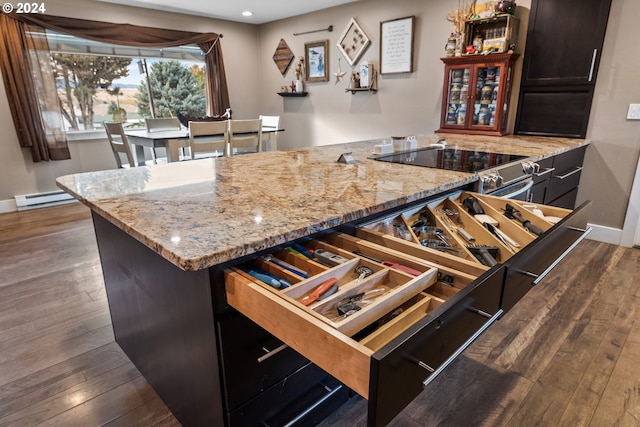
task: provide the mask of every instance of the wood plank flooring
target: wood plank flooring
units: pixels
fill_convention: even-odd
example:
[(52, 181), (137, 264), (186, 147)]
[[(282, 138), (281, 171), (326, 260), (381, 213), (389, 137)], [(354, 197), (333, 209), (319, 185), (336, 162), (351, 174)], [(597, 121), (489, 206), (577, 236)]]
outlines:
[[(391, 423), (395, 426), (640, 426), (640, 251), (587, 240), (496, 324), (482, 336)], [(95, 239), (88, 208), (77, 204), (0, 215), (0, 426), (176, 426), (180, 425), (114, 341)], [(321, 427), (366, 425), (366, 402), (357, 396), (323, 422)]]

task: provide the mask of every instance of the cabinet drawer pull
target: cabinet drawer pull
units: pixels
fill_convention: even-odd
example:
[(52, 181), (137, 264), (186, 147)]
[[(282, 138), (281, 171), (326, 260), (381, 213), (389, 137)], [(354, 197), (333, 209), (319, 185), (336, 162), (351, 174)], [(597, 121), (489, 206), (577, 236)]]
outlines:
[(579, 172), (584, 168), (582, 167), (578, 167), (573, 170), (563, 175), (553, 175), (552, 178), (560, 179), (561, 180), (566, 179), (566, 178)]
[(571, 245), (546, 269), (539, 275), (528, 271), (518, 270), (518, 272), (527, 276), (534, 278), (530, 286), (534, 286), (540, 283), (565, 257), (581, 242), (593, 231), (593, 227), (588, 227), (587, 229), (583, 229), (575, 227), (565, 227), (568, 229), (573, 231), (577, 231), (583, 233), (575, 242)]
[(313, 403), (284, 425), (284, 427), (289, 427), (294, 425), (300, 421), (304, 417), (335, 394), (342, 389), (343, 385), (341, 384), (332, 390), (326, 386), (322, 386), (328, 391), (328, 393)]
[(552, 172), (555, 171), (555, 168), (548, 168), (540, 172), (534, 173), (534, 176), (539, 177), (543, 176)]
[[(495, 314), (491, 316), (487, 322), (480, 328), (448, 358), (436, 370), (426, 369), (433, 373), (426, 379), (422, 383), (425, 388), (456, 359), (487, 329), (497, 320), (502, 316), (504, 310), (499, 309)], [(471, 310), (483, 316), (487, 315), (487, 313), (472, 308)], [(419, 365), (424, 368), (429, 366), (419, 361)]]
[(417, 361), (418, 366), (419, 366), (424, 369), (431, 373), (435, 372), (435, 369), (425, 363), (421, 361)]
[(283, 344), (278, 347), (272, 350), (269, 350), (263, 347), (262, 350), (266, 352), (267, 353), (262, 356), (257, 358), (257, 363), (261, 363), (288, 347), (288, 345), (287, 344)]
[(590, 69), (589, 71), (588, 82), (591, 82), (592, 80), (595, 67), (595, 64), (598, 50), (597, 48), (593, 50), (592, 59)]

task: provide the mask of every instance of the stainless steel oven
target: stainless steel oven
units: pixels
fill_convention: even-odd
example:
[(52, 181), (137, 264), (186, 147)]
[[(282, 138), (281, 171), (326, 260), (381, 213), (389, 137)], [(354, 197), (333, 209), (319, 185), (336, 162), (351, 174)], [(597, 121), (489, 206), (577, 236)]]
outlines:
[(417, 166), (476, 173), (479, 179), (475, 184), (473, 190), (478, 193), (519, 200), (528, 200), (530, 190), (534, 183), (532, 177), (539, 167), (536, 163), (529, 160), (525, 156), (496, 152), (487, 152), (475, 150), (464, 150), (449, 146), (439, 144), (438, 146), (423, 148), (383, 155), (375, 155), (369, 158), (376, 160)]

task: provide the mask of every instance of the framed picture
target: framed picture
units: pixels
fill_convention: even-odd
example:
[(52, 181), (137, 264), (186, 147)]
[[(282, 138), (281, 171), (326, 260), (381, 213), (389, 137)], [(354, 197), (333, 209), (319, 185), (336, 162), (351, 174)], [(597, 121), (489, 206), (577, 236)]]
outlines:
[(321, 82), (330, 80), (328, 71), (329, 67), (328, 60), (329, 57), (328, 52), (328, 40), (321, 41), (311, 42), (305, 44), (305, 73), (307, 82)]
[(415, 16), (408, 17), (380, 22), (380, 74), (409, 73), (413, 72), (413, 54), (414, 28)]
[(355, 64), (364, 52), (370, 43), (370, 39), (368, 37), (357, 23), (352, 17), (338, 40), (337, 45), (339, 49), (351, 66)]
[(477, 0), (474, 4), (474, 11), (475, 15), (477, 15), (481, 18), (485, 18), (493, 16), (495, 12), (495, 8), (497, 1), (495, 0)]

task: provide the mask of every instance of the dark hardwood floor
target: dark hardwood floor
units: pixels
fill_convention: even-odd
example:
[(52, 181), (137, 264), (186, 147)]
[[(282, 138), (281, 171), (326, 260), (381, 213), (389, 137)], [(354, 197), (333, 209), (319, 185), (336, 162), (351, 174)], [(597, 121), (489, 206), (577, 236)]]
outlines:
[[(390, 424), (398, 426), (640, 426), (640, 251), (586, 240), (542, 282), (479, 339)], [(175, 426), (180, 425), (114, 341), (89, 209), (77, 203), (58, 207), (0, 215), (0, 426)], [(328, 419), (321, 426), (364, 426), (366, 422), (366, 401), (356, 396)]]

